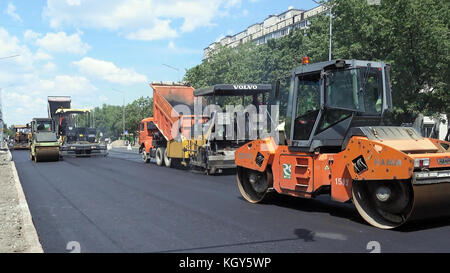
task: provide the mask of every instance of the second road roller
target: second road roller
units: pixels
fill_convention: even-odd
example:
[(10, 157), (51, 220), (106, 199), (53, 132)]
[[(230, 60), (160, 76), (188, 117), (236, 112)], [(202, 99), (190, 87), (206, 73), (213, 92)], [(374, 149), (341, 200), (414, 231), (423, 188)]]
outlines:
[(390, 66), (383, 62), (356, 60), (335, 60), (310, 64), (306, 57), (303, 63), (286, 78), (278, 81), (273, 92), (273, 103), (280, 107), (278, 127), (269, 137), (252, 141), (236, 150), (237, 184), (243, 197), (251, 203), (263, 202), (271, 191), (283, 194), (305, 198), (313, 198), (321, 194), (329, 194), (333, 200), (340, 202), (353, 202), (360, 215), (373, 226), (384, 229), (396, 228), (411, 220), (450, 215), (450, 142), (423, 137), (411, 127), (383, 126), (382, 120), (385, 113), (392, 109), (392, 103), (389, 70)]
[(34, 118), (31, 123), (31, 132), (32, 134), (30, 142), (30, 159), (36, 162), (49, 161), (58, 161), (60, 157), (60, 143), (57, 139), (57, 135), (55, 129), (55, 125), (53, 120), (49, 118)]

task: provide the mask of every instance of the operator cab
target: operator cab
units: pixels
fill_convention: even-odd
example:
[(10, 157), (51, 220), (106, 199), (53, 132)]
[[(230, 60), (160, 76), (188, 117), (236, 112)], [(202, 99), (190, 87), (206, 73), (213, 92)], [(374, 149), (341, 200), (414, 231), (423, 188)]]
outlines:
[(54, 121), (50, 118), (34, 118), (31, 123), (31, 129), (33, 133), (33, 138), (37, 138), (35, 139), (40, 142), (43, 141), (50, 141), (52, 142), (57, 141), (57, 137), (55, 131), (55, 126)]
[(45, 118), (41, 119), (33, 119), (32, 124), (32, 131), (39, 132), (51, 132), (55, 129), (54, 128), (53, 120), (48, 118)]
[(58, 131), (60, 135), (65, 136), (65, 141), (68, 143), (73, 143), (81, 141), (92, 143), (96, 141), (96, 129), (91, 127), (91, 123), (90, 110), (86, 109), (65, 109), (61, 108), (56, 111), (55, 116), (58, 122), (57, 125)]
[(360, 126), (376, 126), (380, 124), (385, 111), (392, 109), (392, 102), (389, 81), (389, 65), (381, 62), (354, 60), (334, 60), (319, 63), (302, 65), (294, 70), (290, 77), (277, 81), (274, 98), (280, 109), (280, 123), (285, 123), (284, 130), (287, 145), (292, 149), (311, 152), (319, 149), (329, 151), (340, 151), (350, 128)]

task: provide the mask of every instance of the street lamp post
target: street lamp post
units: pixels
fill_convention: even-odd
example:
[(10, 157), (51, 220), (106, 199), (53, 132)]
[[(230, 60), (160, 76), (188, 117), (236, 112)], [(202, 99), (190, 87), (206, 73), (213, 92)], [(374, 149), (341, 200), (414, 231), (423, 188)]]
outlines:
[(332, 57), (332, 7), (330, 4), (329, 9), (329, 18), (330, 16), (329, 21), (330, 21), (329, 28), (329, 36), (330, 34), (329, 43), (329, 61), (331, 61)]
[(327, 6), (329, 10), (329, 58), (330, 62), (332, 58), (332, 6), (328, 1), (328, 5), (323, 4), (325, 3), (320, 3), (315, 0), (311, 0), (317, 4)]
[(0, 57), (0, 60), (12, 58), (18, 57), (21, 56), (17, 54), (15, 55), (3, 57)]
[(180, 75), (178, 75), (180, 78), (180, 82), (182, 82), (182, 78), (181, 76), (180, 69), (177, 68), (167, 64), (161, 64), (167, 67), (176, 71), (178, 71), (176, 72)]

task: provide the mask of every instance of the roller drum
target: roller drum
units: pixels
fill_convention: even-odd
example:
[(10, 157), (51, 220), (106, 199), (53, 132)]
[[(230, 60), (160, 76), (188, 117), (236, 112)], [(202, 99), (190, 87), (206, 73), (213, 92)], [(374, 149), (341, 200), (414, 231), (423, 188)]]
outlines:
[(354, 181), (352, 187), (353, 201), (360, 215), (370, 224), (379, 228), (386, 229), (390, 229), (398, 227), (406, 223), (406, 222), (446, 216), (450, 216), (450, 182), (421, 185), (414, 185), (409, 181)]
[(59, 159), (59, 147), (36, 147), (35, 150), (35, 161), (38, 162), (54, 161), (58, 161)]
[(408, 220), (417, 220), (429, 218), (433, 218), (446, 216), (450, 216), (450, 183), (435, 183), (437, 184), (421, 185), (413, 185), (414, 195), (414, 207), (412, 212)]

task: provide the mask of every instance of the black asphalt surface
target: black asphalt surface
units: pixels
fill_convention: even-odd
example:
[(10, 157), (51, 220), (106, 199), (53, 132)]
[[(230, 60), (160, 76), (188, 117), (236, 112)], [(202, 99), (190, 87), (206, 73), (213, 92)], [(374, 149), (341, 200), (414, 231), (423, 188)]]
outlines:
[(370, 226), (363, 221), (352, 204), (342, 204), (331, 201), (326, 195), (312, 201), (279, 195), (267, 204), (249, 204), (239, 194), (233, 174), (214, 176), (209, 176), (185, 170), (171, 169), (141, 162), (137, 152), (120, 149), (113, 151), (106, 157), (78, 158), (66, 158), (62, 161), (36, 164), (29, 160), (28, 151), (14, 151), (13, 156), (39, 238), (45, 252), (68, 252), (68, 242), (79, 242), (81, 252), (292, 252), (370, 252), (374, 241), (379, 242), (380, 252), (450, 252), (450, 219), (442, 219), (409, 224), (397, 230), (381, 230)]

